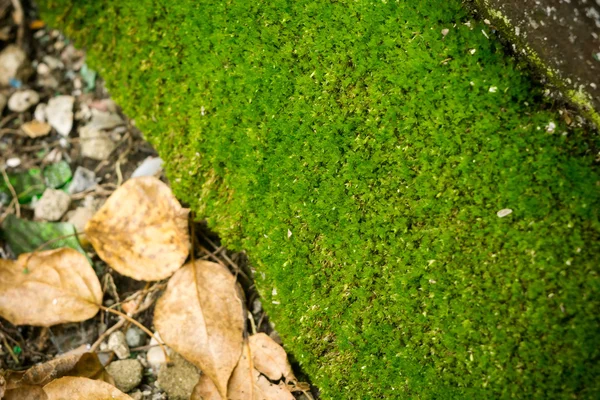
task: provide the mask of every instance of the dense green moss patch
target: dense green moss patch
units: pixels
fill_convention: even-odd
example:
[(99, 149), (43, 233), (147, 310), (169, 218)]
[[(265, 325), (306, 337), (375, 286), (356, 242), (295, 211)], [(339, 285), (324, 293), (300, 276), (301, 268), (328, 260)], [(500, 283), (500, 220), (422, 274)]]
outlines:
[[(600, 395), (599, 272), (599, 168), (595, 160), (597, 139), (584, 131), (567, 129), (542, 98), (541, 92), (485, 32), (486, 28), (470, 19), (458, 0), (407, 1), (192, 1), (140, 0), (96, 1), (46, 0), (46, 16), (89, 50), (91, 64), (100, 70), (115, 97), (168, 162), (168, 173), (177, 195), (189, 203), (233, 246), (246, 249), (255, 265), (263, 300), (286, 344), (328, 399), (451, 398), (596, 398)], [(502, 219), (495, 213), (507, 207), (514, 211)]]

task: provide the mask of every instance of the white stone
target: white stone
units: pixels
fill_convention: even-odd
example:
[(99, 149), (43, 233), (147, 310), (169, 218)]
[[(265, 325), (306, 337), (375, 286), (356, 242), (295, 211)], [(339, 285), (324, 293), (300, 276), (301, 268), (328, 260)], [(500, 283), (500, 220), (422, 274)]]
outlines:
[(34, 112), (34, 119), (40, 122), (46, 122), (46, 111), (47, 105), (44, 103), (39, 103), (36, 107), (35, 111)]
[(49, 100), (46, 110), (46, 117), (49, 124), (62, 136), (68, 136), (72, 129), (74, 116), (73, 111), (73, 107), (75, 99), (74, 96), (60, 95)]
[(52, 70), (65, 68), (63, 62), (56, 58), (51, 56), (44, 56), (43, 59), (44, 63)]
[(47, 188), (40, 199), (35, 205), (34, 210), (34, 215), (36, 220), (53, 221), (58, 221), (65, 213), (68, 210), (71, 200), (69, 195), (63, 191)]
[(47, 64), (46, 64), (42, 62), (38, 64), (36, 70), (39, 75), (47, 75), (50, 73), (50, 69)]
[(148, 157), (138, 166), (131, 176), (131, 178), (146, 176), (155, 176), (159, 174), (162, 170), (163, 160), (157, 157)]
[(109, 337), (108, 342), (108, 349), (114, 352), (116, 356), (120, 359), (127, 359), (130, 355), (130, 351), (128, 347), (126, 341), (125, 336), (122, 331), (117, 331), (112, 333)]
[(12, 94), (8, 101), (8, 107), (11, 111), (16, 112), (23, 112), (35, 105), (39, 103), (40, 98), (38, 92), (31, 90), (22, 90), (24, 91), (19, 91)]
[(6, 166), (10, 168), (14, 168), (19, 166), (21, 164), (21, 160), (19, 158), (13, 157), (15, 158), (10, 158), (6, 160)]
[(0, 85), (8, 86), (11, 79), (17, 79), (23, 81), (28, 79), (32, 75), (33, 71), (27, 56), (21, 48), (15, 45), (8, 45), (0, 54)]
[(507, 209), (502, 209), (497, 212), (497, 216), (500, 218), (502, 218), (509, 215), (514, 211), (511, 209), (505, 208)]
[(165, 355), (159, 344), (158, 340), (162, 341), (158, 332), (154, 332), (154, 337), (150, 341), (149, 345), (155, 347), (151, 347), (148, 351), (146, 356), (148, 364), (155, 370), (159, 369), (159, 367), (167, 362)]

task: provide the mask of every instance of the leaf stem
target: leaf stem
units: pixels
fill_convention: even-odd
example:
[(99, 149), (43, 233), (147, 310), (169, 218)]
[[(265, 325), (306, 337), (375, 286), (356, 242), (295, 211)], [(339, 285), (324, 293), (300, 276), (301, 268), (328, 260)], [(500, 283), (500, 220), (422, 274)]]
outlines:
[(152, 338), (155, 339), (161, 348), (165, 356), (166, 363), (169, 364), (170, 360), (168, 353), (161, 340), (158, 339), (150, 330), (140, 323), (126, 314), (114, 309), (109, 308), (102, 305), (96, 304), (101, 310), (117, 315), (124, 319), (133, 324), (142, 330)]

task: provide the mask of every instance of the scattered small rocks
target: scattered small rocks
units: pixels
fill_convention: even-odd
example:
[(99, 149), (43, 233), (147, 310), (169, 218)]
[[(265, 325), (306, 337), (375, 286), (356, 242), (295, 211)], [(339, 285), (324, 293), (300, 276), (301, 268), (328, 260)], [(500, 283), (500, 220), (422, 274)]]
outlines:
[(31, 107), (39, 103), (40, 99), (39, 95), (36, 91), (32, 90), (25, 90), (16, 92), (9, 98), (8, 103), (8, 107), (11, 111), (16, 112), (23, 112), (27, 110)]
[(73, 109), (75, 99), (73, 96), (61, 95), (50, 99), (45, 111), (46, 118), (49, 124), (61, 135), (65, 137), (69, 135), (72, 129), (74, 116)]
[(79, 193), (87, 190), (93, 188), (96, 184), (96, 176), (95, 172), (80, 166), (78, 166), (75, 171), (74, 175), (70, 184), (68, 188), (68, 192), (72, 194)]
[(41, 198), (34, 206), (34, 216), (36, 220), (53, 221), (57, 221), (65, 214), (69, 207), (71, 200), (69, 195), (62, 191), (48, 188), (44, 192)]
[(125, 335), (127, 344), (131, 348), (139, 347), (144, 345), (148, 336), (140, 329), (132, 326), (127, 330)]
[(22, 125), (21, 128), (29, 138), (36, 138), (44, 136), (49, 134), (51, 130), (51, 126), (45, 122), (41, 122), (37, 120), (33, 120)]
[(126, 342), (125, 335), (120, 331), (116, 331), (109, 336), (107, 349), (113, 351), (117, 357), (121, 360), (126, 359), (130, 356), (130, 351), (128, 346)]
[(10, 85), (11, 80), (15, 80), (25, 81), (33, 74), (33, 70), (26, 54), (19, 46), (10, 44), (0, 54), (0, 85), (6, 86)]
[(177, 353), (172, 352), (170, 356), (172, 363), (168, 365), (166, 364), (161, 367), (158, 373), (157, 386), (164, 390), (167, 394), (169, 400), (186, 400), (190, 399), (192, 392), (200, 377), (200, 371), (194, 366)]
[(128, 392), (137, 387), (141, 383), (142, 379), (143, 368), (139, 361), (135, 359), (128, 359), (126, 360), (121, 360), (113, 362), (107, 366), (107, 372), (114, 378), (116, 387), (123, 392)]

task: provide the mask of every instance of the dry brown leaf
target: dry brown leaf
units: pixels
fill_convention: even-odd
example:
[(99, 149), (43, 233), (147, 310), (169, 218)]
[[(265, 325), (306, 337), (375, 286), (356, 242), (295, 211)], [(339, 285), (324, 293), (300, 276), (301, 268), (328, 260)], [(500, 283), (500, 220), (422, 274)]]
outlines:
[(154, 318), (154, 324), (165, 343), (199, 368), (212, 379), (222, 397), (226, 397), (227, 384), (242, 352), (244, 318), (242, 303), (238, 294), (235, 279), (226, 267), (212, 262), (198, 260), (187, 264), (173, 275), (164, 294), (157, 303)]
[(64, 377), (47, 384), (44, 388), (49, 400), (133, 400), (131, 397), (123, 393), (111, 385), (105, 382), (79, 377)]
[(153, 281), (167, 278), (183, 265), (189, 252), (188, 217), (189, 210), (182, 208), (168, 186), (154, 177), (140, 177), (128, 180), (112, 194), (101, 208), (86, 225), (85, 233), (100, 257), (119, 273), (138, 280)]
[(22, 254), (17, 261), (0, 260), (0, 315), (15, 325), (21, 325), (50, 326), (62, 323), (84, 321), (94, 316), (99, 310), (97, 304), (101, 304), (102, 298), (102, 292), (97, 276), (87, 260), (81, 253), (69, 248), (63, 248), (44, 252)]
[(254, 366), (256, 369), (273, 381), (277, 381), (283, 377), (288, 381), (296, 381), (286, 354), (285, 350), (270, 337), (264, 333), (259, 333), (249, 337), (249, 343), (252, 354)]
[(255, 395), (254, 393), (253, 358), (249, 344), (245, 340), (243, 347), (242, 353), (235, 369), (234, 370), (228, 383), (228, 400), (242, 400), (253, 399)]
[(41, 386), (36, 386), (26, 385), (15, 389), (11, 389), (7, 391), (4, 397), (1, 398), (4, 400), (48, 400), (48, 396)]
[(43, 136), (45, 136), (49, 134), (51, 130), (51, 126), (49, 124), (35, 120), (22, 124), (21, 128), (26, 134), (29, 138), (37, 138)]
[(293, 400), (295, 399), (288, 387), (284, 384), (277, 385), (272, 383), (266, 378), (258, 371), (254, 369), (255, 383), (255, 393), (254, 400)]
[(189, 400), (223, 400), (217, 388), (213, 382), (211, 378), (204, 374), (202, 374), (198, 382), (194, 388), (191, 396)]
[(57, 357), (45, 363), (34, 366), (25, 371), (6, 371), (7, 389), (13, 389), (25, 386), (37, 386), (41, 387), (56, 379), (66, 376), (71, 376), (84, 377), (98, 380), (102, 380), (108, 383), (113, 383), (112, 377), (106, 372), (98, 357), (95, 353), (80, 353), (68, 354)]

